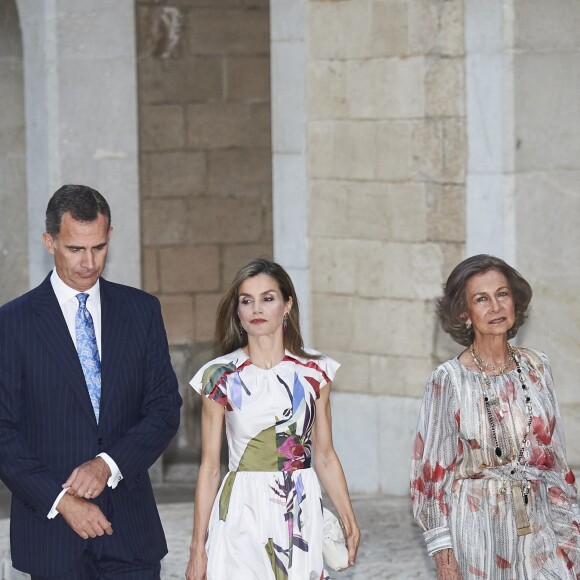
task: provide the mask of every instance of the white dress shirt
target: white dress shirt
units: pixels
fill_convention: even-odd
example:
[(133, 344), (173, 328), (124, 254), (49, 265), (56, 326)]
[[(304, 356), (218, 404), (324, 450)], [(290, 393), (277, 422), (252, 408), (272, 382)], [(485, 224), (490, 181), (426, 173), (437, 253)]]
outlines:
[[(76, 347), (76, 315), (79, 305), (78, 299), (76, 297), (79, 291), (72, 288), (65, 284), (60, 278), (54, 268), (50, 280), (57, 299), (62, 311), (70, 334)], [(84, 292), (90, 295), (85, 305), (92, 316), (100, 359), (102, 360), (101, 321), (100, 282), (98, 281), (93, 287)], [(106, 484), (113, 489), (123, 477), (115, 461), (107, 453), (99, 453), (96, 457), (101, 457), (107, 464), (111, 471), (111, 475)], [(67, 489), (63, 489), (56, 499), (48, 515), (49, 520), (53, 518), (58, 514), (56, 507)]]

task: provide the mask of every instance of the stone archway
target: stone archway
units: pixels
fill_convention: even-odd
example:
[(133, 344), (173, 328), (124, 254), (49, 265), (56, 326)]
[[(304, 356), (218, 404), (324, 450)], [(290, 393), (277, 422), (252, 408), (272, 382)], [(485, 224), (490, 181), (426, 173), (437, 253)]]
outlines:
[(17, 296), (28, 288), (28, 265), (26, 171), (23, 72), (23, 56), (21, 32), (15, 0), (0, 0), (0, 76), (2, 80), (0, 88), (0, 165), (0, 243), (0, 305)]

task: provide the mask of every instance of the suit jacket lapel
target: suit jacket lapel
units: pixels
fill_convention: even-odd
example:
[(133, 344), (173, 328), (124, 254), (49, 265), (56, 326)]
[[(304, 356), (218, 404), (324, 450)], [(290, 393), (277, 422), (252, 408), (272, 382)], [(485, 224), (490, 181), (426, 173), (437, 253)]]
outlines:
[(79, 399), (83, 409), (96, 425), (96, 420), (86, 385), (84, 376), (77, 352), (51, 284), (49, 275), (36, 290), (34, 300), (34, 306), (36, 327), (43, 343), (53, 358), (62, 368), (62, 379), (70, 385)]
[(101, 336), (103, 353), (101, 359), (101, 392), (100, 421), (106, 418), (106, 408), (114, 398), (116, 378), (118, 375), (124, 352), (124, 343), (127, 338), (126, 334), (127, 322), (127, 316), (125, 304), (112, 284), (101, 278), (100, 284), (101, 304)]

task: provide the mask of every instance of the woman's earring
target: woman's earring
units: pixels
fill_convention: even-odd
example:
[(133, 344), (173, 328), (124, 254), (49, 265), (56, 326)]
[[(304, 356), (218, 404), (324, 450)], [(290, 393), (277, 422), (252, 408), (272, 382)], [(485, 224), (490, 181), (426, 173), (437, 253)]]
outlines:
[(288, 313), (285, 313), (284, 315), (282, 327), (284, 333), (285, 332), (287, 331), (288, 323)]
[(470, 322), (469, 320), (465, 322), (465, 327), (468, 331), (470, 329), (472, 325), (471, 320)]

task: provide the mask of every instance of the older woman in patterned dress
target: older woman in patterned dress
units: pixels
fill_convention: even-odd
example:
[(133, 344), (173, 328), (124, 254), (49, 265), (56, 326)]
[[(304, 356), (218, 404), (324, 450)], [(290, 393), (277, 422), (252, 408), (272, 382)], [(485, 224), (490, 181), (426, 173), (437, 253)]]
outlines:
[(465, 348), (458, 357), (441, 364), (427, 381), (413, 452), (411, 475), (411, 493), (415, 519), (423, 529), (428, 552), (436, 561), (438, 580), (478, 579), (497, 580), (580, 579), (580, 518), (574, 476), (567, 463), (562, 428), (549, 361), (545, 354), (509, 343), (525, 320), (532, 293), (530, 286), (516, 271), (502, 260), (488, 255), (477, 255), (462, 261), (448, 277), (443, 298), (438, 301), (438, 316), (444, 330)]

